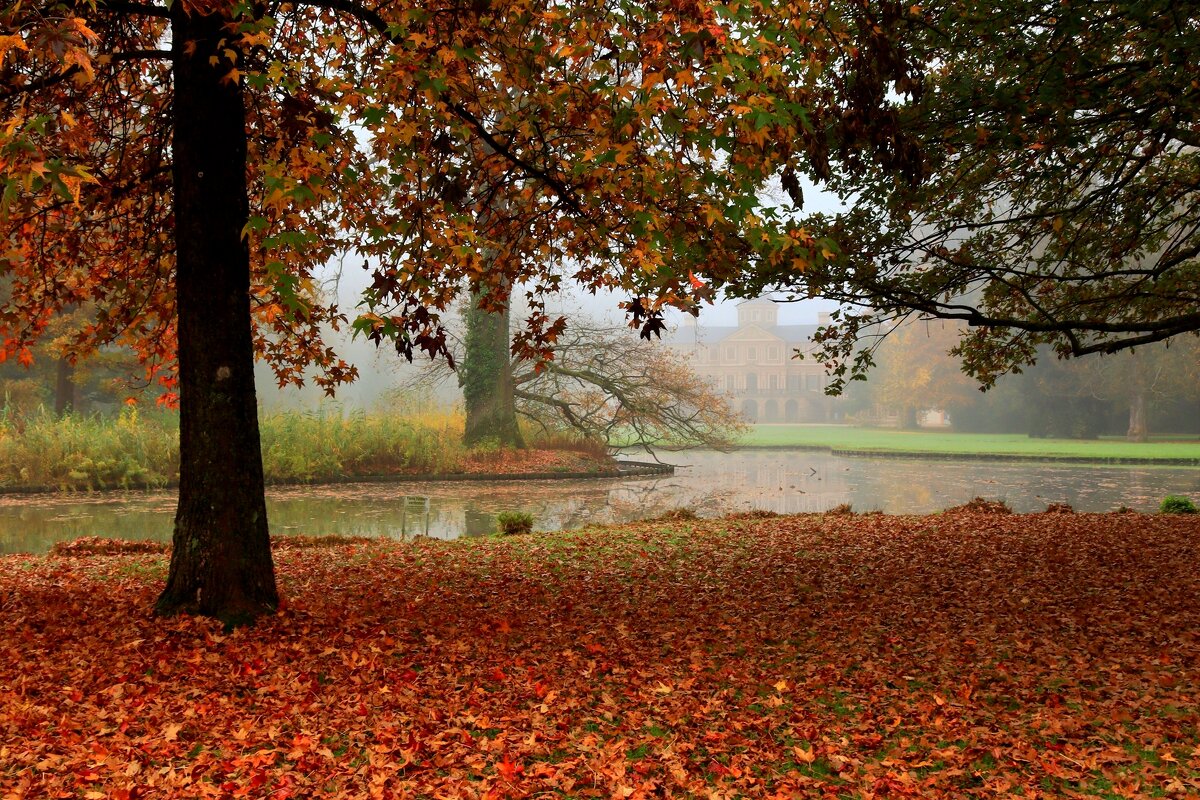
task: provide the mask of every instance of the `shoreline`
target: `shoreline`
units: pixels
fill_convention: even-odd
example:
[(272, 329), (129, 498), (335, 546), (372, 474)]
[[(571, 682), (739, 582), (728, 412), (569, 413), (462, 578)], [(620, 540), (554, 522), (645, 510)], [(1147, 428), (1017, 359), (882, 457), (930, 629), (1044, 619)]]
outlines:
[(881, 458), (953, 461), (957, 460), (1010, 462), (1017, 461), (1040, 463), (1090, 464), (1098, 466), (1200, 466), (1200, 458), (1156, 457), (1110, 457), (1043, 454), (957, 452), (882, 450), (870, 449), (840, 448), (827, 445), (766, 444), (738, 445), (735, 450), (762, 450), (766, 451), (795, 450), (814, 452), (825, 452), (835, 456), (858, 458)]
[[(669, 464), (616, 459), (611, 469), (588, 471), (493, 473), (455, 473), (385, 474), (332, 476), (310, 481), (265, 480), (266, 488), (285, 487), (330, 486), (360, 483), (407, 483), (508, 481), (535, 480), (541, 481), (633, 478), (673, 474), (676, 466)], [(133, 483), (109, 487), (68, 488), (56, 486), (22, 486), (0, 487), (0, 495), (79, 495), (124, 492), (170, 491), (178, 488), (179, 482), (175, 480), (163, 483)]]

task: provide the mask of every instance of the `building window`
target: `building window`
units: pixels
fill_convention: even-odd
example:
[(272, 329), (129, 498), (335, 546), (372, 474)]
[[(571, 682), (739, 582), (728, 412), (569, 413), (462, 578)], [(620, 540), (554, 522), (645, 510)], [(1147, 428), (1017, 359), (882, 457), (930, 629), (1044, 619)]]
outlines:
[(733, 362), (735, 359), (735, 352), (733, 347), (725, 347), (725, 358), (726, 362)]
[(820, 387), (820, 376), (815, 374), (811, 374), (806, 376), (807, 389), (810, 391), (817, 391)]
[(773, 346), (768, 349), (768, 358), (772, 361), (778, 360), (778, 347)]
[(773, 374), (768, 377), (768, 386), (769, 390), (774, 391), (778, 390), (778, 376)]
[(748, 373), (746, 376), (746, 392), (755, 392), (758, 388), (757, 375), (754, 373)]
[(729, 391), (734, 391), (736, 387), (735, 384), (735, 376), (730, 375), (725, 378), (726, 389)]
[(757, 358), (756, 347), (747, 347), (747, 360), (750, 362), (756, 362)]
[(800, 391), (802, 388), (802, 376), (793, 374), (787, 377), (787, 388), (791, 391)]

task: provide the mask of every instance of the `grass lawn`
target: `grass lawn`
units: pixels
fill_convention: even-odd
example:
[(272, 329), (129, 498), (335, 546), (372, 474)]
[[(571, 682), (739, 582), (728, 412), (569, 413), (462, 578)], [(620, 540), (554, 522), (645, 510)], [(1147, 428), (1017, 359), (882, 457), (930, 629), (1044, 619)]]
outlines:
[(732, 798), (1195, 797), (1200, 791), (1200, 516), (946, 513), (924, 517), (828, 515), (658, 522), (502, 539), (277, 545), (275, 562), (287, 605), (280, 614), (229, 634), (201, 618), (154, 619), (148, 612), (167, 568), (162, 552), (0, 557), (0, 798), (374, 798), (627, 797)]
[(923, 430), (917, 431), (826, 425), (756, 425), (739, 442), (744, 446), (828, 447), (841, 451), (895, 452), (927, 454), (993, 454), (1034, 458), (1051, 457), (1086, 458), (1100, 460), (1133, 459), (1200, 459), (1200, 439), (1194, 436), (1134, 443), (1114, 438), (1093, 440), (1039, 439), (1020, 434), (974, 434)]

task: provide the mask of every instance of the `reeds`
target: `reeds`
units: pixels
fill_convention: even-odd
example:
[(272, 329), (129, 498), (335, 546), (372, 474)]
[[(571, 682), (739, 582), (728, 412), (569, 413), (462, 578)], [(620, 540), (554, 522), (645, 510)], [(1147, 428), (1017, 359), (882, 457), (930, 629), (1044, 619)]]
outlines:
[(432, 410), (403, 413), (396, 412), (368, 413), (360, 411), (344, 414), (337, 407), (313, 412), (271, 412), (259, 417), (265, 472), (268, 482), (300, 483), (400, 473), (441, 474), (457, 470), (468, 451), (461, 444), (463, 422), (461, 413)]
[(0, 488), (82, 490), (155, 487), (167, 485), (178, 478), (178, 425), (175, 415), (160, 411), (141, 413), (137, 407), (126, 407), (117, 418), (92, 415), (67, 415), (60, 418), (41, 407), (26, 415), (17, 415), (7, 407), (0, 409)]
[[(0, 490), (43, 489), (69, 491), (166, 487), (178, 479), (179, 431), (177, 414), (157, 409), (146, 411), (130, 405), (117, 417), (94, 415), (67, 415), (60, 418), (41, 408), (23, 416), (0, 408)], [(461, 446), (462, 414), (429, 410), (412, 413), (343, 413), (336, 407), (314, 412), (273, 412), (261, 414), (260, 424), (265, 476), (268, 483), (297, 483), (341, 480), (405, 472), (420, 473), (453, 472), (468, 452)]]
[[(487, 453), (469, 450), (461, 444), (464, 421), (462, 411), (426, 405), (397, 407), (371, 412), (348, 412), (334, 404), (312, 412), (272, 411), (259, 414), (265, 478), (268, 483), (315, 483), (400, 474), (448, 474), (462, 471), (465, 462), (488, 457)], [(167, 410), (126, 406), (117, 417), (97, 415), (67, 415), (60, 418), (43, 408), (22, 415), (8, 407), (0, 408), (0, 491), (37, 490), (84, 491), (129, 488), (158, 488), (174, 484), (178, 478), (178, 414)], [(532, 437), (535, 448), (573, 450), (603, 456), (605, 447), (580, 438), (564, 435)]]

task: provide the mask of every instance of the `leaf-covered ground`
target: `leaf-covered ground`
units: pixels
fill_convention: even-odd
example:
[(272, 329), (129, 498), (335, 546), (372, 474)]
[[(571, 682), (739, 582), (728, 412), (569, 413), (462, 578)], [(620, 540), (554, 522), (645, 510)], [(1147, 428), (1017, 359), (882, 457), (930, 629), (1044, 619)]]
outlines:
[(334, 548), (281, 546), (276, 555), (287, 608), (253, 629), (224, 634), (216, 624), (196, 619), (153, 620), (147, 612), (166, 568), (163, 554), (59, 555), (0, 559), (0, 797), (694, 797), (1182, 797), (1200, 794), (1200, 520), (1188, 517), (960, 512), (924, 517), (833, 515), (667, 522), (469, 542), (355, 543)]

